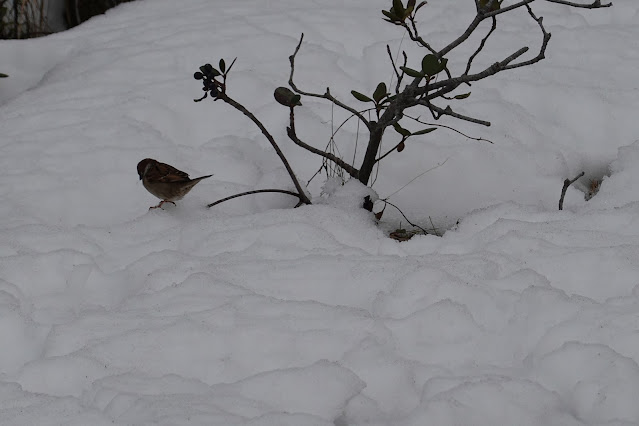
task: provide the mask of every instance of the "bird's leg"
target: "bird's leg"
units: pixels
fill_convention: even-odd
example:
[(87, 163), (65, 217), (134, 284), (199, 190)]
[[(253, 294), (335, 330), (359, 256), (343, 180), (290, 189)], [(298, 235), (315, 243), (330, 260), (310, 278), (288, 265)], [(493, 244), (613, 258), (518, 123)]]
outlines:
[(165, 203), (173, 203), (171, 204), (176, 205), (175, 202), (168, 200), (163, 200), (156, 206), (149, 207), (149, 210), (157, 208), (161, 208), (161, 206)]

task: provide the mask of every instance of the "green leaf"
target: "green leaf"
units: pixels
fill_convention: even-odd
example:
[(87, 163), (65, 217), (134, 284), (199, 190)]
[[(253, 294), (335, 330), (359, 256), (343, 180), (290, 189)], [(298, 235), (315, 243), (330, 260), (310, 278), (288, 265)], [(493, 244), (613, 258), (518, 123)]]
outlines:
[[(494, 0), (492, 4), (490, 10), (491, 11), (495, 11), (499, 10), (501, 5), (502, 1), (498, 0)], [(484, 10), (487, 6), (490, 0), (480, 0), (480, 7)]]
[(395, 14), (391, 11), (382, 10), (382, 12), (385, 16), (389, 18), (387, 21), (394, 23), (400, 21), (400, 18)]
[(400, 69), (407, 75), (411, 77), (417, 78), (424, 77), (424, 73), (404, 66), (400, 66)]
[(403, 4), (401, 0), (393, 0), (393, 4), (392, 9), (396, 15), (400, 17), (404, 15), (405, 11)]
[(362, 102), (373, 102), (373, 99), (372, 99), (367, 96), (363, 94), (353, 90), (351, 93), (356, 99)]
[(420, 130), (413, 133), (412, 132), (412, 136), (419, 135), (421, 135), (429, 133), (437, 129), (434, 126), (433, 128), (429, 128)]
[(289, 89), (285, 87), (277, 87), (274, 92), (274, 97), (276, 101), (282, 105), (289, 107), (301, 106), (301, 101), (300, 103), (301, 96), (295, 93)]
[(410, 17), (415, 7), (416, 0), (408, 0), (404, 15), (404, 20)]
[(427, 4), (427, 1), (423, 1), (419, 3), (415, 9), (415, 13), (416, 12), (422, 7)]
[(219, 64), (219, 68), (222, 73), (225, 73), (226, 69), (226, 65), (224, 59), (220, 59)]
[(459, 100), (468, 98), (470, 96), (471, 92), (467, 92), (469, 93), (461, 94), (454, 96), (454, 99), (458, 99)]
[(0, 74), (0, 78), (5, 78), (9, 77), (7, 74), (1, 73)]
[(373, 94), (373, 99), (378, 103), (385, 97), (388, 95), (386, 84), (384, 82), (380, 82), (382, 83), (379, 83), (375, 90)]
[(394, 123), (393, 126), (394, 130), (398, 132), (401, 135), (406, 138), (410, 136), (411, 136), (411, 132), (408, 130), (403, 128), (398, 124), (400, 123)]
[(427, 75), (431, 76), (435, 75), (443, 70), (443, 66), (442, 65), (435, 55), (431, 54), (427, 54), (429, 55), (424, 56), (422, 60), (422, 72)]

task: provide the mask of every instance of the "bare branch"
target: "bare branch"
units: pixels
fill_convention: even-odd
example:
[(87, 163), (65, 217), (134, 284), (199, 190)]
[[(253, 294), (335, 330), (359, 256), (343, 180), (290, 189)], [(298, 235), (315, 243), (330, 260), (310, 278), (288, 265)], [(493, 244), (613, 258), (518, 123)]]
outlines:
[[(279, 189), (264, 189), (260, 190), (255, 190), (241, 193), (230, 196), (214, 202), (207, 205), (208, 209), (216, 205), (232, 199), (252, 194), (261, 193), (282, 193), (291, 195), (296, 197), (300, 199), (300, 202), (302, 202), (302, 197), (298, 194), (291, 191)], [(307, 202), (303, 204), (308, 204)]]
[(484, 18), (480, 13), (478, 13), (462, 35), (445, 47), (435, 54), (440, 57), (446, 56), (445, 55), (468, 39), (475, 30), (479, 24)]
[(416, 42), (428, 50), (432, 53), (437, 56), (438, 52), (433, 48), (419, 35), (414, 17), (409, 17), (411, 24), (411, 28), (405, 23), (401, 24), (406, 30), (412, 40)]
[[(463, 75), (459, 77), (448, 79), (433, 83), (428, 86), (428, 90), (434, 90), (442, 88), (446, 88), (446, 90), (442, 92), (438, 92), (428, 95), (427, 99), (433, 99), (449, 92), (453, 90), (463, 83), (471, 82), (481, 80), (504, 70), (506, 66), (530, 49), (527, 47), (523, 47), (500, 62), (496, 62), (481, 72), (475, 74)], [(419, 95), (426, 93), (425, 88), (421, 86), (417, 91)]]
[(442, 57), (466, 41), (484, 19), (498, 15), (534, 2), (536, 0), (523, 0), (519, 2), (492, 12), (485, 12), (481, 10), (478, 3), (476, 3), (478, 10), (477, 14), (462, 35), (438, 52), (437, 53), (437, 57)]
[(594, 9), (597, 8), (611, 7), (613, 3), (601, 4), (601, 0), (596, 0), (590, 4), (583, 4), (571, 2), (563, 0), (545, 0), (552, 3), (562, 4), (573, 7), (580, 8)]
[(272, 136), (260, 121), (249, 111), (242, 105), (228, 96), (226, 93), (220, 93), (217, 98), (225, 102), (241, 112), (256, 124), (256, 125), (271, 144), (283, 163), (297, 190), (299, 199), (306, 204), (311, 204), (311, 202), (308, 198), (286, 158)]
[(294, 107), (290, 107), (290, 125), (287, 129), (287, 134), (292, 141), (297, 145), (334, 163), (346, 171), (351, 177), (357, 178), (360, 171), (340, 158), (331, 153), (326, 152), (312, 146), (302, 141), (296, 134), (294, 118)]
[(578, 176), (571, 180), (569, 179), (565, 179), (564, 182), (559, 202), (559, 210), (563, 210), (564, 197), (569, 186), (579, 179), (580, 178), (586, 174), (582, 171)]
[(431, 123), (423, 121), (418, 117), (417, 118), (407, 115), (405, 115), (406, 117), (415, 121), (422, 124), (439, 127), (454, 131), (455, 132), (469, 139), (479, 141), (484, 141), (489, 143), (494, 144), (493, 142), (487, 139), (481, 138), (472, 137), (452, 127), (437, 123)]
[(391, 49), (390, 51), (390, 47), (387, 43), (386, 47), (387, 53), (389, 57), (395, 74), (398, 81), (401, 80), (402, 76), (400, 74), (398, 69), (395, 64), (392, 54)]
[(467, 75), (470, 70), (472, 63), (474, 59), (481, 51), (484, 47), (486, 42), (488, 39), (496, 29), (497, 21), (495, 17), (492, 17), (492, 25), (490, 30), (487, 34), (481, 41), (479, 46), (475, 52), (471, 55), (467, 63), (466, 71), (462, 74)]
[(439, 114), (434, 116), (436, 120), (442, 117), (440, 116), (447, 115), (464, 121), (468, 121), (477, 124), (483, 125), (488, 127), (492, 124), (490, 122), (474, 118), (457, 113), (456, 113), (448, 106), (444, 109), (440, 108), (425, 100), (423, 100), (419, 103), (426, 106), (431, 110)]
[(319, 94), (300, 90), (295, 84), (293, 80), (295, 65), (295, 58), (300, 49), (303, 40), (304, 34), (302, 33), (300, 40), (293, 54), (289, 58), (291, 71), (289, 77), (288, 84), (295, 92), (301, 95), (326, 99), (330, 101), (341, 108), (350, 112), (359, 118), (364, 123), (366, 127), (370, 129), (370, 122), (355, 109), (343, 103), (331, 95), (329, 87), (324, 94)]
[(526, 5), (528, 12), (532, 19), (536, 21), (542, 32), (543, 36), (542, 44), (539, 51), (538, 55), (530, 60), (508, 65), (504, 69), (512, 69), (533, 64), (540, 61), (545, 58), (545, 52), (549, 41), (552, 35), (546, 31), (543, 25), (543, 17), (538, 18), (534, 13), (529, 5)]
[[(395, 63), (391, 52), (390, 47), (387, 43), (387, 52), (391, 61), (392, 66), (394, 70), (397, 80), (395, 91), (396, 94), (399, 94), (400, 88), (401, 83), (404, 75), (403, 71), (400, 73)], [(402, 51), (404, 61), (402, 66), (406, 67), (407, 63), (407, 55), (405, 51)]]

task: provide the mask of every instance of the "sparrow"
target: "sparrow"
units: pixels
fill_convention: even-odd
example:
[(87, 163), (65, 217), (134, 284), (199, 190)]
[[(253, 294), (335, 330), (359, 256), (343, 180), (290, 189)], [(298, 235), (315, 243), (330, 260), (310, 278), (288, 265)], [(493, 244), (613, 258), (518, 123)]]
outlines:
[(171, 203), (175, 205), (175, 201), (180, 200), (198, 183), (202, 180), (210, 177), (213, 175), (202, 176), (194, 179), (190, 179), (188, 174), (173, 167), (167, 164), (159, 162), (153, 159), (147, 158), (138, 163), (137, 167), (138, 175), (144, 186), (151, 194), (162, 200), (157, 206), (150, 207), (149, 210), (161, 207), (165, 203)]

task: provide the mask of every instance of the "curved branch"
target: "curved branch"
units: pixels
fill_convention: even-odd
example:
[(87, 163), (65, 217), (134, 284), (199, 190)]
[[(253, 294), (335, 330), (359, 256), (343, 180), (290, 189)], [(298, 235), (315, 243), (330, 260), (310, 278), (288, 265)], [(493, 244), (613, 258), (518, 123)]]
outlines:
[(410, 225), (421, 230), (424, 234), (428, 234), (428, 232), (423, 228), (411, 222), (399, 207), (390, 202), (385, 199), (383, 199), (379, 201), (381, 201), (395, 208), (404, 218)]
[(411, 24), (410, 28), (404, 21), (401, 25), (408, 32), (409, 38), (428, 50), (435, 55), (439, 55), (437, 51), (419, 35), (414, 17), (409, 17)]
[[(264, 189), (258, 190), (249, 191), (233, 195), (217, 201), (207, 205), (208, 208), (212, 207), (223, 202), (236, 198), (252, 194), (269, 192), (272, 193), (282, 193), (291, 195), (296, 197), (299, 199), (301, 204), (303, 202), (302, 197), (298, 194), (291, 191), (284, 190), (278, 189)], [(304, 204), (309, 204), (308, 202)]]
[(308, 204), (312, 204), (310, 200), (307, 196), (297, 178), (286, 158), (272, 136), (258, 119), (242, 105), (231, 98), (225, 93), (220, 93), (217, 98), (220, 99), (238, 110), (254, 122), (271, 144), (283, 163), (293, 182), (298, 193), (297, 195), (301, 202)]
[[(461, 44), (466, 41), (475, 30), (481, 21), (487, 18), (493, 17), (527, 5), (535, 1), (536, 0), (521, 0), (521, 1), (494, 11), (485, 11), (478, 8), (477, 14), (462, 35), (453, 41), (448, 45), (435, 54), (439, 57), (442, 57)], [(565, 0), (544, 0), (549, 2), (566, 5), (571, 7), (593, 9), (607, 7), (611, 7), (613, 3), (602, 4), (600, 0), (595, 0), (593, 3), (587, 4), (578, 3)], [(476, 0), (476, 5), (480, 5), (479, 4)], [(415, 37), (419, 37), (417, 33)]]
[(290, 116), (290, 125), (287, 129), (287, 134), (292, 141), (297, 145), (336, 164), (347, 172), (351, 177), (358, 178), (360, 171), (340, 158), (331, 153), (326, 152), (312, 146), (304, 142), (296, 135), (294, 119), (294, 107), (291, 107)]
[(487, 40), (493, 33), (496, 29), (497, 21), (495, 17), (492, 18), (492, 23), (490, 31), (487, 34), (481, 41), (479, 46), (475, 52), (469, 57), (464, 75), (467, 75), (470, 70), (472, 63), (475, 58), (483, 49)]
[(563, 210), (563, 205), (566, 192), (569, 186), (579, 179), (580, 178), (586, 174), (583, 170), (580, 174), (573, 179), (565, 179), (563, 185), (559, 202), (559, 210)]
[(537, 56), (527, 61), (507, 65), (504, 69), (512, 69), (529, 65), (533, 64), (540, 61), (545, 58), (545, 52), (549, 41), (552, 35), (546, 31), (543, 25), (543, 17), (537, 17), (532, 10), (530, 6), (526, 5), (529, 14), (532, 18), (537, 23), (541, 30), (543, 35), (542, 45)]
[[(468, 39), (475, 30), (479, 24), (484, 18), (480, 13), (478, 13), (462, 35), (445, 47), (435, 54), (440, 58), (445, 55)], [(531, 0), (529, 1), (535, 1)]]

